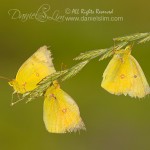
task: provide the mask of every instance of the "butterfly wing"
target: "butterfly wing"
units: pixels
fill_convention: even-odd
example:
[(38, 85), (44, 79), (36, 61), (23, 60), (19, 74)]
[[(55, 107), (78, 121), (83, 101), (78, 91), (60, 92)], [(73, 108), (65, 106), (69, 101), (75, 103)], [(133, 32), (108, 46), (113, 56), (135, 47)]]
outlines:
[(133, 56), (129, 55), (122, 55), (120, 58), (120, 55), (115, 54), (114, 56), (108, 65), (103, 75), (103, 80), (101, 86), (109, 92), (113, 94), (119, 95), (122, 94), (127, 95), (127, 94), (132, 97), (137, 97), (141, 98), (148, 94), (149, 94), (150, 89), (145, 76), (140, 66)]
[(30, 58), (25, 61), (18, 71), (17, 75), (16, 76), (15, 82), (13, 83), (17, 84), (13, 86), (17, 88), (15, 90), (19, 93), (24, 93), (28, 91), (30, 91), (36, 88), (37, 84), (38, 83), (44, 78), (49, 75), (55, 72), (55, 69), (53, 65), (50, 51), (49, 50), (48, 51), (46, 46), (42, 46), (44, 47), (39, 48)]
[(68, 94), (58, 87), (51, 86), (46, 92), (45, 96), (44, 105), (44, 112), (43, 117), (46, 128), (49, 132), (56, 133), (63, 133), (76, 131), (81, 129), (85, 129), (84, 123), (83, 122), (80, 116), (79, 108), (75, 102)]
[(131, 80), (132, 90), (129, 91), (129, 95), (132, 97), (136, 97), (136, 96), (140, 98), (141, 98), (150, 93), (150, 88), (146, 78), (142, 69), (137, 61), (134, 57), (130, 55), (130, 59), (129, 57), (131, 68), (132, 69), (131, 72), (132, 73), (131, 76), (132, 77)]

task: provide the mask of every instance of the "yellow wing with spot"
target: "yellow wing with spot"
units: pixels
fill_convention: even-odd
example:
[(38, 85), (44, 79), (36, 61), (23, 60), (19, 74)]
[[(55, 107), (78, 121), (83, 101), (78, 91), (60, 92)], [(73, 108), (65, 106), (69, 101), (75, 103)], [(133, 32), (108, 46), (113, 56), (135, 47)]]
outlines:
[(43, 117), (46, 128), (49, 132), (56, 133), (63, 133), (76, 131), (81, 129), (85, 129), (84, 123), (83, 122), (80, 116), (79, 108), (78, 107), (74, 100), (66, 93), (61, 89), (60, 88), (58, 84), (57, 85), (53, 85), (47, 89), (45, 96), (44, 105), (44, 112)]
[(25, 61), (18, 71), (15, 79), (10, 82), (10, 85), (13, 86), (14, 90), (18, 93), (20, 93), (22, 94), (28, 91), (30, 91), (36, 88), (38, 83), (44, 78), (49, 75), (55, 72), (55, 69), (52, 62), (51, 54), (49, 50), (47, 50), (47, 46), (42, 46), (44, 47), (39, 48), (30, 58)]
[(145, 96), (150, 93), (150, 88), (147, 81), (145, 76), (139, 64), (133, 56), (132, 57), (129, 53), (127, 54), (126, 52), (122, 54), (115, 54), (110, 62), (107, 67), (103, 74), (103, 79), (101, 85), (104, 89), (113, 94), (119, 95), (122, 94), (127, 95), (127, 94), (132, 97), (136, 97), (141, 98)]

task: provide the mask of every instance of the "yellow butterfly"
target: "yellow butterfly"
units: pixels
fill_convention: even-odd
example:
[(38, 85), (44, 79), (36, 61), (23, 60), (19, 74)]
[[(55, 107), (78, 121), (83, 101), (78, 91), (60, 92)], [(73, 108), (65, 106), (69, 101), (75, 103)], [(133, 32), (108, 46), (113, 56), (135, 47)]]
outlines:
[(47, 48), (47, 46), (42, 46), (44, 47), (39, 48), (33, 55), (26, 60), (20, 68), (17, 73), (16, 78), (9, 82), (10, 86), (14, 87), (15, 93), (19, 93), (23, 94), (29, 91), (30, 91), (34, 90), (37, 86), (37, 85), (42, 79), (51, 74), (55, 72), (55, 69), (53, 65), (50, 51)]
[(132, 97), (135, 97), (142, 98), (148, 94), (150, 93), (150, 88), (145, 76), (139, 64), (136, 60), (131, 54), (131, 47), (130, 45), (125, 48), (126, 49), (121, 50), (117, 50), (114, 55), (103, 74), (103, 79), (101, 85), (104, 89), (113, 94), (118, 95), (122, 94), (127, 95), (127, 94)]
[[(82, 129), (85, 129), (84, 124), (81, 119), (79, 109), (77, 105), (73, 99), (66, 93), (62, 90), (61, 90), (57, 81), (54, 81), (53, 85), (48, 88), (45, 95), (44, 106), (44, 122), (46, 127), (49, 132), (56, 133), (61, 133), (70, 132)], [(17, 74), (15, 79), (9, 82), (10, 85), (14, 87), (15, 93), (18, 93), (23, 94), (29, 91), (31, 91), (35, 89), (40, 81), (47, 76), (55, 72), (56, 72), (53, 64), (50, 51), (48, 50), (46, 46), (42, 46), (44, 47), (39, 48), (30, 58), (26, 60), (20, 68)]]
[(59, 84), (55, 81), (52, 86), (48, 88), (45, 94), (44, 107), (44, 114), (43, 114), (45, 125), (48, 131), (54, 133), (63, 133), (76, 131), (81, 129), (85, 129), (84, 123), (83, 122), (80, 116), (79, 108), (78, 107), (74, 100), (65, 92), (61, 89), (60, 88)]

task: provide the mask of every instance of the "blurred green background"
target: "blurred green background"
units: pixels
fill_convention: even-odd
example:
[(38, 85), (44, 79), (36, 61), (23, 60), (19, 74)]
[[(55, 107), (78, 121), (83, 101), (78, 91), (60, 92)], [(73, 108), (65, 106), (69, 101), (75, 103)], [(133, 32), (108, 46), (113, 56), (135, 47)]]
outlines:
[[(64, 63), (68, 68), (78, 63), (72, 60), (82, 52), (89, 50), (109, 47), (114, 44), (112, 38), (139, 32), (148, 32), (150, 29), (150, 14), (149, 10), (150, 0), (144, 0), (140, 1), (134, 0), (128, 0), (124, 1), (114, 0), (110, 1), (102, 0), (73, 1), (43, 0), (22, 1), (16, 0), (10, 1), (6, 0), (1, 2), (0, 15), (1, 20), (0, 27), (1, 40), (0, 41), (0, 74), (11, 79), (14, 78), (18, 69), (24, 61), (40, 47), (44, 45), (50, 46), (53, 54), (55, 66), (57, 70), (61, 70), (61, 63)], [(0, 107), (0, 150), (42, 150), (91, 150), (150, 150), (150, 105), (149, 96), (141, 100), (137, 99), (133, 99), (127, 96), (115, 96), (108, 93), (100, 87), (102, 78), (102, 74), (110, 59), (99, 62), (97, 58), (84, 68), (78, 75), (71, 79), (66, 81), (61, 84), (62, 88), (74, 98), (80, 108), (81, 115), (85, 123), (87, 130), (79, 133), (55, 134), (48, 133), (45, 129), (42, 116), (43, 114), (43, 97), (35, 100), (27, 104), (24, 102), (19, 103), (13, 107), (10, 107), (12, 89), (5, 80), (0, 80), (0, 87), (1, 91), (0, 98), (1, 102)], [(114, 16), (121, 16), (125, 19), (121, 22), (63, 22), (59, 23), (54, 21), (40, 22), (33, 20), (29, 20), (25, 22), (18, 20), (12, 20), (8, 14), (8, 10), (15, 8), (24, 13), (35, 12), (44, 3), (50, 4), (51, 8), (50, 14), (55, 10), (59, 10), (62, 15), (66, 8), (89, 9), (94, 9), (98, 8), (104, 10), (114, 9)], [(150, 53), (150, 43), (147, 43), (139, 45), (135, 45), (133, 53), (134, 57), (138, 60), (149, 82), (150, 82), (149, 57)]]

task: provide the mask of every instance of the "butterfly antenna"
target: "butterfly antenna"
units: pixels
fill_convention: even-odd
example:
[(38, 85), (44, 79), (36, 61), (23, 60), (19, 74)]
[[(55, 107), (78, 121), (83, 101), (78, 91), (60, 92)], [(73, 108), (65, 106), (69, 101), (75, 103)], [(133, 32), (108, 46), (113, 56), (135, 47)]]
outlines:
[(50, 50), (51, 46), (47, 46), (47, 49)]
[(13, 106), (24, 99), (25, 98), (20, 98), (19, 94), (17, 92), (18, 99), (18, 100), (14, 102), (13, 99), (14, 96), (13, 96), (16, 92), (14, 92), (12, 93), (11, 106)]
[(67, 64), (66, 66), (62, 61), (61, 66), (61, 71), (65, 70), (67, 68)]
[(63, 68), (64, 63), (63, 65), (63, 61), (61, 64), (61, 72)]
[(23, 100), (23, 99), (23, 98), (16, 101), (11, 103), (11, 106), (13, 106), (19, 102)]
[(4, 79), (5, 80), (10, 81), (10, 79), (6, 77), (2, 76), (0, 76), (0, 79)]
[(113, 50), (112, 50), (114, 54), (118, 49), (118, 48), (116, 44), (116, 41), (114, 41)]
[(134, 45), (134, 40), (131, 44), (131, 51)]
[(114, 51), (116, 46), (115, 47), (116, 44), (114, 40)]

